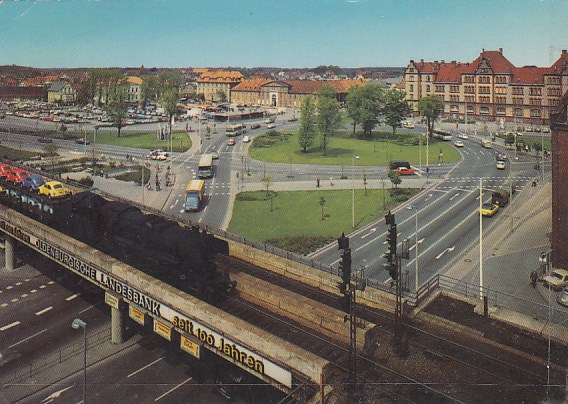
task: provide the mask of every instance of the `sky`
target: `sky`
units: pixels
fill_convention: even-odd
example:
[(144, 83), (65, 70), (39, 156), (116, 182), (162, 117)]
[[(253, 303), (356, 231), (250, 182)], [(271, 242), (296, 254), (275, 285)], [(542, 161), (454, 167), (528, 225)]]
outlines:
[(504, 55), (516, 66), (530, 65), (549, 66), (557, 59), (562, 49), (568, 49), (568, 0), (66, 0), (20, 1), (0, 0), (0, 65), (12, 64), (39, 67), (224, 67), (315, 67), (321, 65), (337, 65), (343, 67), (389, 66), (406, 66), (410, 60), (455, 60), (465, 62), (474, 60), (483, 49), (492, 50), (503, 48)]

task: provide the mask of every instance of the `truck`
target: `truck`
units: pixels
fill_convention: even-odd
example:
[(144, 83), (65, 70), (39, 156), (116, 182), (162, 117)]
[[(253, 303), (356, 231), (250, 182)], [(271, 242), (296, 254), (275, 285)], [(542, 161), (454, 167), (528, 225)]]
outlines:
[(183, 205), (185, 212), (194, 211), (198, 211), (201, 207), (203, 199), (204, 193), (204, 180), (191, 180), (186, 188), (184, 197), (185, 201)]
[[(511, 194), (509, 190), (495, 190), (493, 191), (492, 192), (492, 196), (491, 203), (499, 205), (501, 207), (503, 207), (507, 205), (510, 199)], [(512, 192), (514, 195), (515, 191), (515, 187), (512, 187)]]

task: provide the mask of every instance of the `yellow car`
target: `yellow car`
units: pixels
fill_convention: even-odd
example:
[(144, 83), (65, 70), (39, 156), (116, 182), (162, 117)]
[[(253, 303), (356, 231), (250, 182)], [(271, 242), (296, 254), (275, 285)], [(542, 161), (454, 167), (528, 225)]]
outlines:
[(481, 210), (481, 214), (484, 216), (491, 217), (499, 210), (499, 204), (485, 203), (482, 206)]
[(49, 181), (39, 187), (39, 194), (48, 196), (50, 198), (60, 198), (67, 195), (71, 192), (65, 188), (61, 182), (57, 181)]

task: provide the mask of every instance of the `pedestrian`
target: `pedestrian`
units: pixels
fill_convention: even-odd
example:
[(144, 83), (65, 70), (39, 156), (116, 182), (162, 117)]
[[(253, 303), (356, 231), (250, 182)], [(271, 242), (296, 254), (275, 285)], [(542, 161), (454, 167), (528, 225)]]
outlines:
[(533, 270), (530, 275), (530, 283), (534, 290), (535, 287), (536, 289), (537, 278), (538, 280), (538, 275), (536, 270)]
[(318, 187), (319, 189), (320, 185), (320, 179), (321, 178), (317, 177), (316, 182), (316, 187)]

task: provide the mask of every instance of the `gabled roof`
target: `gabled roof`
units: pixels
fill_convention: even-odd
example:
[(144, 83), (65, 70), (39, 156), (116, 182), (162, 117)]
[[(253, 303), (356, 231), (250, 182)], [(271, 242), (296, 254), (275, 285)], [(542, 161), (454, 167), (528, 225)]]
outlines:
[(141, 85), (143, 84), (143, 80), (140, 78), (136, 76), (128, 76), (126, 80), (127, 83), (137, 85)]
[(231, 91), (249, 91), (260, 92), (261, 86), (271, 81), (263, 78), (252, 78), (250, 79), (244, 80), (232, 89)]
[(511, 84), (544, 84), (544, 75), (549, 72), (550, 68), (546, 68), (533, 66), (527, 66), (523, 67), (519, 67), (514, 69), (513, 79), (511, 80)]
[(481, 65), (484, 59), (485, 59), (495, 74), (496, 73), (511, 73), (515, 66), (506, 58), (502, 55), (502, 50), (496, 51), (488, 51), (482, 50), (481, 54), (470, 65), (474, 65), (476, 69)]
[(550, 74), (561, 74), (564, 69), (568, 68), (568, 51), (566, 50), (562, 50), (562, 52), (560, 56), (551, 67), (550, 70)]
[(203, 72), (200, 77), (197, 81), (200, 82), (211, 82), (232, 83), (239, 82), (243, 80), (242, 74), (238, 71), (229, 71), (217, 70), (215, 71), (211, 71)]

